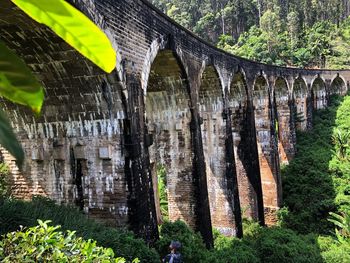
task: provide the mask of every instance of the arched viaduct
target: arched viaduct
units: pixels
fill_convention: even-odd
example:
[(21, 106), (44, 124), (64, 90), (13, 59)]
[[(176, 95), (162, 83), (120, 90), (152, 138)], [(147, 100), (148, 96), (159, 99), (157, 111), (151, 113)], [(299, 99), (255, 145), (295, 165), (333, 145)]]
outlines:
[(37, 118), (26, 108), (2, 101), (26, 153), (26, 161), (22, 172), (15, 167), (13, 158), (4, 152), (4, 159), (11, 164), (11, 169), (15, 182), (15, 195), (24, 198), (39, 194), (48, 196), (60, 203), (75, 203), (90, 216), (116, 226), (128, 225), (140, 236), (151, 242), (158, 238), (157, 219), (159, 215), (156, 169), (160, 164), (166, 171), (166, 175), (170, 220), (181, 219), (201, 233), (209, 247), (212, 243), (212, 226), (227, 234), (242, 235), (241, 213), (258, 220), (262, 224), (274, 224), (276, 210), (281, 204), (280, 164), (288, 163), (295, 153), (296, 129), (312, 129), (312, 111), (326, 107), (332, 93), (346, 94), (349, 85), (350, 71), (312, 70), (271, 66), (233, 56), (206, 43), (161, 13), (145, 0), (71, 0), (70, 2), (92, 19), (108, 35), (117, 53), (117, 68), (110, 74), (105, 74), (45, 27), (34, 22), (7, 0), (2, 0), (0, 7), (0, 38), (26, 62), (44, 85), (46, 97), (41, 117)]

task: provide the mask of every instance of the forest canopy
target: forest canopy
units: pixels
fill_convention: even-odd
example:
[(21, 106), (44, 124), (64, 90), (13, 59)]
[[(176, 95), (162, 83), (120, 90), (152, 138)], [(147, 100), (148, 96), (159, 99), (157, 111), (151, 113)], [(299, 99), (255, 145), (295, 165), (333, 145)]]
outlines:
[(345, 0), (233, 0), (151, 0), (155, 5), (165, 13), (179, 23), (211, 43), (233, 54), (269, 64), (314, 68), (349, 68), (350, 64), (348, 60), (350, 53), (350, 2)]

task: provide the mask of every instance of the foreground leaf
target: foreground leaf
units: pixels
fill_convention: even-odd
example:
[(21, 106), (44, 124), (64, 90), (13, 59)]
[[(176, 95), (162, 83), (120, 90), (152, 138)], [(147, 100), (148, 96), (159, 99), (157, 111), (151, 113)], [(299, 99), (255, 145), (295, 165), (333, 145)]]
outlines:
[(98, 27), (83, 14), (65, 1), (61, 0), (11, 0), (14, 3), (32, 18), (38, 22), (46, 25), (73, 47), (90, 60), (105, 71), (109, 73), (115, 68), (116, 62), (116, 53), (107, 37)]
[(36, 79), (29, 68), (27, 66), (14, 52), (7, 48), (5, 44), (0, 41), (0, 95), (14, 102), (31, 107), (36, 113), (40, 112), (44, 97), (43, 89), (40, 83)]
[(11, 155), (15, 157), (19, 166), (23, 165), (24, 157), (24, 153), (22, 148), (20, 144), (17, 140), (15, 135), (9, 122), (8, 119), (2, 110), (0, 110), (0, 145), (6, 149)]

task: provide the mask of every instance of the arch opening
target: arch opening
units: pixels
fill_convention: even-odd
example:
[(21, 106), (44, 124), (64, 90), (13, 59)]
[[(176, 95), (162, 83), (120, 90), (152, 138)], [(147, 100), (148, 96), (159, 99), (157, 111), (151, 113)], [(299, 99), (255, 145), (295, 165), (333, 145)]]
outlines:
[(307, 99), (308, 95), (307, 86), (304, 80), (300, 77), (299, 77), (295, 79), (293, 86), (293, 108), (294, 120), (297, 131), (298, 130), (304, 131), (307, 127), (307, 121), (308, 115), (307, 110)]
[(201, 127), (204, 155), (205, 159), (207, 180), (210, 208), (212, 225), (222, 233), (227, 236), (231, 236), (236, 234), (234, 217), (232, 193), (228, 189), (230, 183), (227, 179), (225, 174), (226, 170), (225, 147), (226, 139), (226, 123), (222, 116), (224, 108), (224, 104), (223, 91), (219, 76), (214, 66), (207, 66), (204, 70), (201, 79), (201, 85), (199, 89), (199, 108), (200, 114), (203, 120)]
[(313, 108), (316, 110), (322, 109), (326, 107), (327, 105), (327, 99), (326, 86), (324, 80), (320, 77), (318, 76), (314, 81), (312, 84), (311, 89), (311, 96)]
[(277, 140), (273, 131), (274, 127), (271, 111), (271, 105), (269, 91), (269, 85), (267, 81), (262, 75), (256, 78), (253, 88), (253, 98), (254, 116), (256, 133), (261, 179), (263, 198), (265, 213), (265, 220), (268, 225), (276, 223), (276, 211), (279, 206), (279, 192), (278, 187), (279, 183), (278, 178), (279, 174), (278, 167), (278, 156), (276, 144)]
[[(150, 74), (148, 82), (147, 93), (145, 100), (146, 119), (148, 131), (153, 136), (153, 144), (149, 148), (151, 164), (154, 171), (158, 168), (164, 169), (165, 176), (167, 200), (162, 200), (168, 202), (168, 214), (171, 221), (181, 219), (191, 226), (195, 226), (195, 202), (193, 181), (192, 174), (192, 155), (190, 126), (191, 116), (189, 106), (190, 102), (187, 78), (181, 63), (171, 50), (163, 50), (158, 53), (151, 66)], [(159, 203), (159, 195), (156, 191), (156, 203), (158, 215), (160, 211)], [(158, 223), (162, 223), (162, 218), (158, 216)], [(157, 184), (158, 179), (154, 177), (153, 182)]]
[(243, 214), (247, 218), (252, 218), (258, 221), (258, 204), (256, 190), (254, 185), (254, 181), (250, 177), (253, 169), (250, 142), (248, 138), (251, 133), (250, 120), (248, 105), (247, 84), (243, 72), (238, 72), (234, 74), (229, 90), (228, 99), (229, 107), (232, 113), (231, 117), (234, 152), (238, 187), (239, 193), (240, 204)]
[(294, 155), (294, 149), (292, 129), (291, 120), (291, 113), (289, 91), (288, 86), (286, 81), (283, 77), (278, 77), (275, 82), (274, 91), (274, 98), (275, 114), (276, 122), (275, 127), (278, 137), (278, 143), (279, 159), (281, 164), (287, 164), (291, 160)]
[(332, 82), (330, 88), (330, 95), (332, 95), (337, 94), (342, 96), (346, 95), (347, 91), (347, 89), (346, 84), (342, 78), (338, 75)]

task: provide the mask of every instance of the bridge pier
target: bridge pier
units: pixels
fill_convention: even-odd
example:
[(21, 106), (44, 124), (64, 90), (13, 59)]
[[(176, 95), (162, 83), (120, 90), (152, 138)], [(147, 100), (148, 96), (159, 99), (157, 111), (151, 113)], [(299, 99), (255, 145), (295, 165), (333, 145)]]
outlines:
[[(254, 127), (249, 126), (248, 107), (247, 88), (245, 79), (243, 73), (238, 71), (233, 76), (227, 97), (228, 112), (227, 121), (227, 130), (231, 129), (234, 153), (234, 161), (237, 178), (238, 189), (239, 191), (240, 206), (243, 212), (243, 216), (257, 220), (258, 220), (258, 198), (252, 182), (256, 172), (256, 168), (258, 167), (258, 162), (257, 155), (248, 152), (247, 149), (251, 149), (252, 145), (255, 147), (256, 143), (250, 144), (248, 139), (250, 135), (249, 131)], [(229, 144), (227, 147), (230, 148)], [(229, 142), (230, 145), (230, 137)]]
[(261, 75), (256, 78), (252, 91), (254, 111), (254, 116), (256, 131), (257, 144), (259, 157), (259, 163), (263, 196), (264, 210), (267, 224), (274, 224), (276, 220), (276, 211), (280, 204), (280, 177), (278, 149), (278, 141), (275, 129), (276, 123), (275, 113), (273, 109), (273, 105), (271, 99), (271, 89), (268, 80)]
[(242, 236), (242, 231), (241, 214), (239, 204), (239, 199), (234, 157), (233, 153), (232, 134), (230, 135), (231, 126), (230, 121), (230, 116), (225, 108), (227, 104), (225, 100), (223, 86), (228, 81), (220, 81), (221, 79), (213, 65), (207, 65), (202, 73), (200, 90), (199, 91), (199, 109), (203, 122), (201, 126), (203, 141), (203, 147), (206, 165), (206, 172), (212, 225), (222, 233), (228, 236)]
[(292, 116), (291, 111), (292, 113), (292, 105), (288, 88), (287, 83), (283, 78), (279, 77), (274, 82), (273, 95), (272, 93), (273, 103), (273, 107), (275, 122), (276, 124), (274, 128), (276, 130), (278, 141), (278, 147), (280, 164), (288, 164), (290, 160), (294, 157), (295, 152), (293, 139), (294, 135), (294, 128)]
[(199, 69), (189, 63), (189, 85), (191, 88), (191, 127), (190, 125), (191, 131), (193, 147), (193, 160), (194, 164), (193, 169), (193, 178), (195, 190), (196, 206), (195, 212), (196, 224), (196, 230), (200, 232), (202, 236), (207, 248), (213, 248), (214, 243), (212, 231), (212, 226), (210, 208), (208, 188), (207, 179), (205, 158), (203, 150), (202, 134), (201, 129), (202, 119), (201, 119), (197, 105), (197, 92), (200, 88), (199, 83)]
[(308, 89), (304, 79), (299, 76), (295, 79), (294, 80), (293, 84), (292, 97), (293, 111), (292, 116), (294, 117), (295, 129), (302, 131), (304, 131), (307, 129), (308, 117)]
[(125, 171), (128, 188), (129, 223), (131, 228), (138, 236), (143, 238), (149, 243), (153, 243), (159, 238), (153, 186), (148, 147), (145, 140), (148, 135), (144, 117), (144, 111), (143, 92), (140, 80), (132, 73), (126, 75), (126, 84), (128, 95), (128, 100), (127, 117), (124, 123), (124, 146), (126, 151), (125, 160)]

